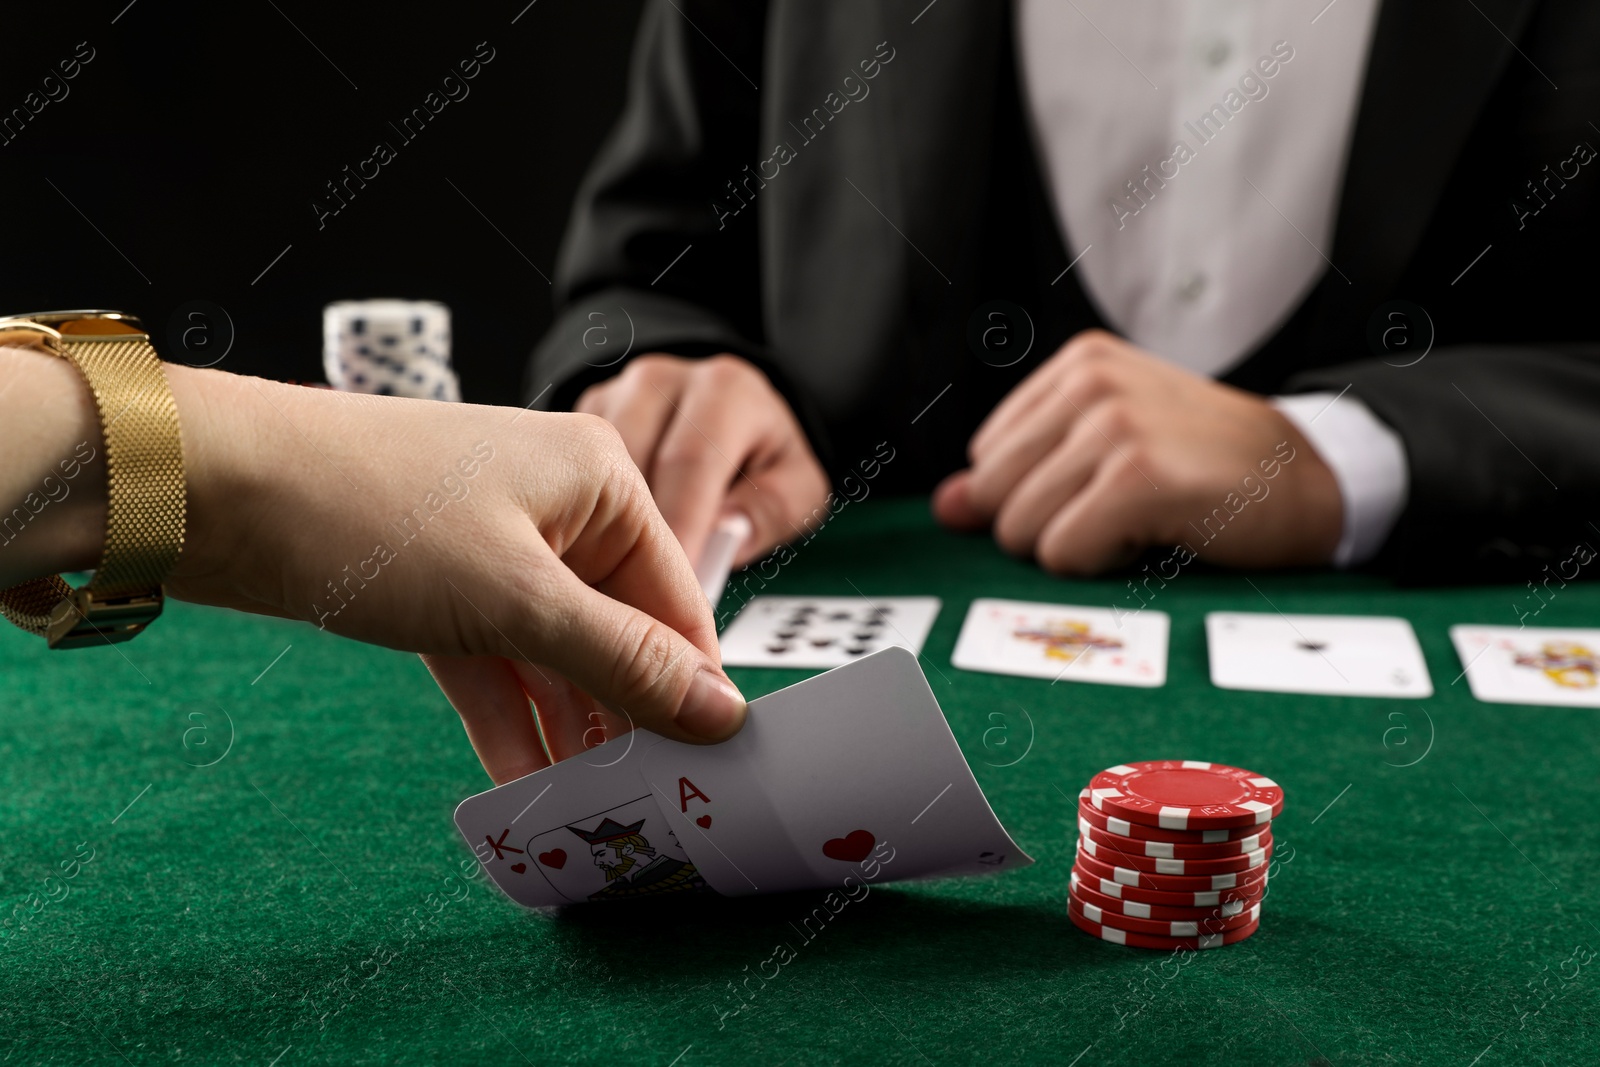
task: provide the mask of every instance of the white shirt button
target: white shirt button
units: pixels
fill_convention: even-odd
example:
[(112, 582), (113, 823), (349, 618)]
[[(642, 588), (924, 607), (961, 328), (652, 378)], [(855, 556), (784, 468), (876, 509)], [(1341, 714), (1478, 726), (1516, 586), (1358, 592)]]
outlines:
[(1206, 46), (1203, 52), (1205, 62), (1212, 68), (1220, 67), (1228, 59), (1232, 52), (1230, 44), (1225, 40), (1219, 39)]
[(1207, 278), (1202, 272), (1192, 271), (1185, 276), (1179, 283), (1176, 289), (1177, 296), (1182, 300), (1189, 303), (1195, 302), (1203, 293), (1207, 284)]

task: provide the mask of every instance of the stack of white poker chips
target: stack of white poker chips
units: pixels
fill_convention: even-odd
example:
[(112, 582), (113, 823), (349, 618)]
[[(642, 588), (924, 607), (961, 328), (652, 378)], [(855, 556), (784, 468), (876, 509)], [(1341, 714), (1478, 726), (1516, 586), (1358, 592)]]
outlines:
[(324, 308), (324, 364), (328, 382), (336, 389), (352, 392), (447, 401), (460, 401), (460, 384), (450, 365), (450, 308), (439, 302), (386, 299), (334, 302)]

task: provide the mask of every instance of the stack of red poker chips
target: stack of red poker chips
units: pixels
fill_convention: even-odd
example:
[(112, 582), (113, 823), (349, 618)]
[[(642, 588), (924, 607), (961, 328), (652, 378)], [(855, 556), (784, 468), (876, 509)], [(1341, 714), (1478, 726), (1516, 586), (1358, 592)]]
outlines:
[(1273, 848), (1270, 821), (1282, 811), (1283, 792), (1272, 780), (1240, 768), (1195, 761), (1150, 761), (1113, 767), (1098, 774), (1081, 794), (1077, 815), (1078, 847), (1070, 882), (1069, 919), (1083, 931), (1108, 942), (1151, 949), (1207, 949), (1242, 941), (1257, 931)]

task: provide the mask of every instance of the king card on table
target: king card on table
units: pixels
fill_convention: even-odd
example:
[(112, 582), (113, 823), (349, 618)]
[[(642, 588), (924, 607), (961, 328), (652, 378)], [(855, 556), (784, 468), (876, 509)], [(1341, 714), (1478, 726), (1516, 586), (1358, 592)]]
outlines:
[(1114, 612), (1109, 609), (980, 598), (972, 603), (951, 659), (954, 666), (967, 670), (1060, 680), (1151, 687), (1165, 684), (1169, 625), (1169, 617), (1160, 611)]
[(1449, 630), (1475, 698), (1485, 702), (1542, 705), (1600, 707), (1600, 630), (1493, 626), (1457, 625)]

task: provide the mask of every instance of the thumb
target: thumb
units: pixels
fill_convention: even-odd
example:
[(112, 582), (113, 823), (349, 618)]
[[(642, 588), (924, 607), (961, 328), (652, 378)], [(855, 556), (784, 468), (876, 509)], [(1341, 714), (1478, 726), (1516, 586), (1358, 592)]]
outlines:
[(932, 508), (935, 518), (947, 528), (964, 532), (984, 531), (990, 524), (992, 518), (981, 513), (971, 501), (970, 492), (971, 470), (961, 470), (950, 475), (937, 486), (932, 497)]
[(560, 673), (602, 704), (627, 715), (634, 724), (673, 739), (697, 744), (727, 739), (743, 727), (747, 703), (719, 665), (674, 628), (633, 607), (608, 597), (567, 571), (553, 603), (547, 603), (542, 620), (529, 619), (530, 640), (522, 646), (540, 648), (542, 662)]
[(775, 548), (815, 532), (830, 517), (828, 479), (807, 449), (795, 451), (770, 468), (751, 475), (743, 475), (731, 486), (724, 509), (741, 512), (749, 518), (753, 529), (735, 556), (734, 566), (743, 566), (764, 557)]

